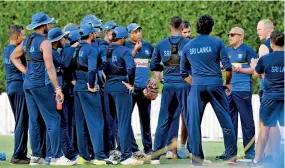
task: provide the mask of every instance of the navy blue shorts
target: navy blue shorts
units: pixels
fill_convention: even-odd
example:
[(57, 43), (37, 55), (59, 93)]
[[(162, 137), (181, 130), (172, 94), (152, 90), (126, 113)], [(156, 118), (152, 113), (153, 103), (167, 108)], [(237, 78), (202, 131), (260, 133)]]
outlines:
[(265, 126), (273, 127), (277, 125), (277, 121), (279, 121), (280, 126), (284, 126), (284, 100), (277, 100), (267, 99), (263, 98), (261, 103), (260, 112), (260, 120), (263, 124)]

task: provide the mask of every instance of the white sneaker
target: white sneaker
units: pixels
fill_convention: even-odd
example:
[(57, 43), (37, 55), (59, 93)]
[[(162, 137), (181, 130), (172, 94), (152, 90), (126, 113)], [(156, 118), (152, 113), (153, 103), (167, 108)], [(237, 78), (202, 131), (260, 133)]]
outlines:
[(49, 163), (47, 161), (46, 162), (44, 158), (37, 157), (33, 156), (31, 156), (29, 165), (33, 166), (38, 165), (48, 165)]
[(50, 165), (57, 166), (68, 166), (75, 165), (76, 163), (76, 161), (73, 161), (68, 159), (64, 156), (63, 156), (59, 158), (52, 158), (51, 161)]
[(150, 160), (150, 164), (155, 165), (159, 165), (160, 164), (160, 160)]
[(141, 165), (145, 162), (141, 161), (140, 161), (132, 157), (130, 158), (129, 158), (121, 162), (122, 165)]
[(209, 160), (204, 159), (203, 162), (203, 164), (211, 164), (212, 162), (213, 161)]
[(177, 155), (170, 151), (169, 150), (166, 154), (166, 158), (169, 159), (176, 159), (177, 157)]

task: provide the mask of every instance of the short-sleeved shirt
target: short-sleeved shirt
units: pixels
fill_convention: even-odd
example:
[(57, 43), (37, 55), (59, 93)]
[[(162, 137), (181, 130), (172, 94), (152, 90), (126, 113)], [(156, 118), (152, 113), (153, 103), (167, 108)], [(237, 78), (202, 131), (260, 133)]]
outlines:
[(259, 74), (263, 74), (264, 72), (264, 89), (263, 98), (273, 99), (278, 100), (284, 100), (284, 51), (273, 51), (272, 53), (262, 56), (259, 60), (255, 68), (255, 71)]
[[(250, 67), (250, 63), (252, 58), (256, 58), (256, 54), (254, 50), (250, 47), (243, 43), (237, 48), (236, 49), (232, 46), (227, 48), (227, 52), (232, 64), (233, 65), (237, 67), (244, 68), (248, 68)], [(252, 76), (253, 75), (234, 72), (233, 71), (231, 82), (231, 87), (232, 91), (252, 91)]]

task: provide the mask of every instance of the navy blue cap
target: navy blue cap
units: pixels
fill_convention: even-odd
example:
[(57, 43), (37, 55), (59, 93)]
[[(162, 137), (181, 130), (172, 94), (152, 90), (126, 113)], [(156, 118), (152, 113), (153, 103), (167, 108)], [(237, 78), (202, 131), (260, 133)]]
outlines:
[(64, 27), (63, 31), (67, 31), (71, 32), (72, 31), (79, 30), (79, 26), (78, 26), (74, 24), (69, 24)]
[(68, 38), (69, 38), (71, 43), (77, 41), (81, 38), (81, 33), (80, 35), (81, 31), (82, 30), (73, 30), (75, 31), (71, 31), (68, 36)]
[(102, 20), (97, 18), (97, 17), (91, 14), (86, 15), (83, 19), (82, 22), (87, 22), (92, 24), (93, 26), (94, 27), (99, 28), (102, 24)]
[(113, 31), (114, 34), (115, 32), (116, 36), (112, 38), (116, 39), (127, 38), (131, 35), (128, 33), (128, 31), (126, 27), (125, 27), (120, 26), (116, 27)]
[(39, 26), (51, 23), (55, 23), (57, 22), (54, 18), (50, 18), (46, 13), (42, 12), (39, 12), (35, 14), (32, 17), (32, 23), (26, 26), (28, 27), (25, 27), (29, 30), (32, 30)]
[(104, 31), (108, 31), (113, 29), (118, 26), (114, 21), (109, 21), (105, 23), (106, 24), (101, 25), (101, 27)]
[(91, 33), (96, 32), (94, 33), (101, 31), (99, 29), (92, 26), (92, 24), (88, 23), (82, 23), (80, 26), (80, 27), (82, 34), (80, 35), (85, 36), (86, 36), (90, 34)]
[(52, 28), (48, 33), (48, 39), (51, 43), (59, 40), (63, 38), (65, 35), (69, 34), (69, 32), (63, 32), (60, 28), (56, 27), (54, 28)]
[(142, 27), (135, 23), (132, 23), (128, 25), (127, 28), (129, 33), (138, 29), (139, 28), (143, 29), (142, 28)]

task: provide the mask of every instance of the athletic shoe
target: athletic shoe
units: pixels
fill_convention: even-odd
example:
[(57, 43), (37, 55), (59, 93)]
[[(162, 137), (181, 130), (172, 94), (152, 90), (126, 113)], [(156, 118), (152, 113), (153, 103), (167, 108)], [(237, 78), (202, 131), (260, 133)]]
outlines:
[(213, 161), (209, 160), (204, 159), (203, 162), (203, 164), (211, 164), (212, 162)]
[(150, 160), (150, 164), (155, 165), (159, 165), (160, 164), (160, 160)]
[(177, 155), (170, 151), (169, 150), (166, 154), (166, 158), (169, 159), (177, 159)]
[(99, 166), (108, 164), (105, 162), (107, 161), (101, 160), (93, 159), (95, 160), (92, 161), (94, 165), (98, 165)]
[(140, 161), (132, 157), (130, 158), (129, 158), (121, 162), (120, 163), (120, 164), (125, 165), (141, 165), (145, 162), (141, 161)]
[(262, 162), (260, 161), (256, 163), (255, 164), (252, 160), (252, 162), (248, 163), (248, 167), (253, 168), (262, 168)]
[(76, 161), (73, 161), (68, 159), (64, 156), (59, 157), (61, 158), (51, 158), (51, 160), (50, 165), (57, 166), (71, 166), (76, 164)]
[(147, 157), (145, 153), (141, 151), (138, 151), (133, 153), (133, 157), (137, 159), (146, 159)]
[(87, 160), (86, 160), (82, 157), (78, 157), (76, 160), (76, 164), (79, 165), (84, 165), (89, 164), (92, 162)]
[(216, 155), (216, 160), (225, 160), (225, 153), (221, 154), (223, 155), (217, 156)]
[(117, 165), (118, 163), (119, 162), (109, 159), (104, 159), (104, 161), (105, 161), (107, 165)]
[(10, 163), (13, 164), (29, 164), (30, 163), (30, 159), (29, 158), (21, 159), (17, 159), (13, 157), (12, 156)]
[(115, 150), (111, 150), (110, 152), (110, 156), (109, 159), (112, 160), (120, 160), (121, 156), (121, 153), (119, 151)]
[(188, 149), (187, 149), (184, 147), (180, 147), (177, 152), (177, 154), (178, 158), (183, 159), (189, 158), (190, 153), (189, 153)]
[(38, 157), (32, 156), (31, 156), (29, 165), (46, 165), (50, 164), (46, 161), (44, 160), (46, 159)]
[(51, 157), (46, 157), (45, 160), (49, 165), (51, 161)]

